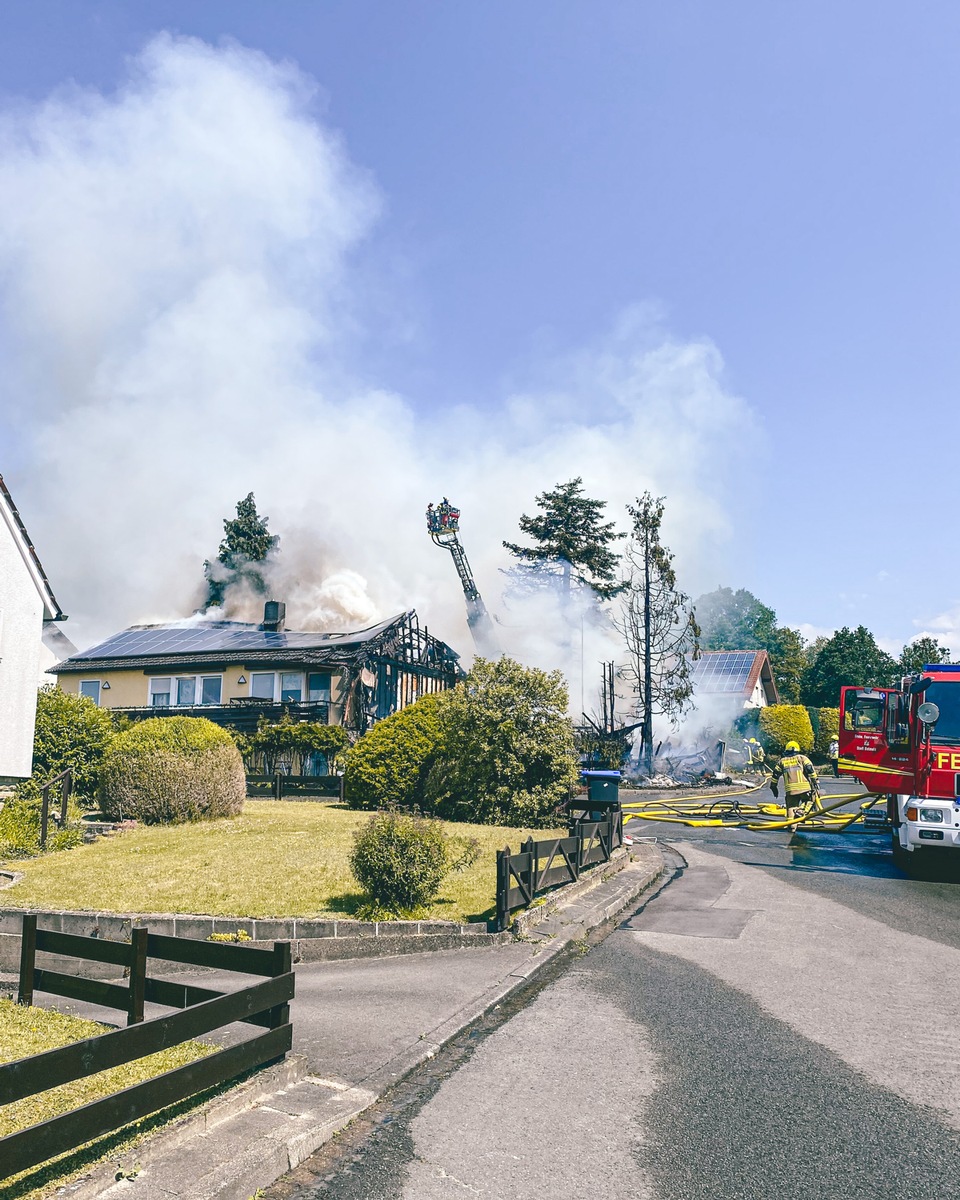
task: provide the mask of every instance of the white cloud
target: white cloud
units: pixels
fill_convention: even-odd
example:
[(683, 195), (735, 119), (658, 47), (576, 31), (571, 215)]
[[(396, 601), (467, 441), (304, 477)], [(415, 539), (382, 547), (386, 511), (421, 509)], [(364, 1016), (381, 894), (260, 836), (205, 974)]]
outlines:
[[(710, 340), (673, 338), (649, 308), (630, 309), (594, 343), (540, 365), (537, 381), (483, 412), (462, 407), (421, 418), (411, 401), (367, 386), (349, 348), (364, 298), (352, 260), (381, 207), (374, 187), (312, 110), (313, 84), (294, 68), (248, 50), (162, 35), (148, 45), (115, 95), (65, 90), (43, 104), (13, 108), (0, 121), (0, 332), (9, 366), (0, 396), (20, 425), (30, 462), (17, 478), (17, 495), (80, 643), (137, 620), (186, 615), (199, 598), (201, 562), (216, 552), (224, 516), (251, 489), (279, 535), (288, 620), (356, 624), (414, 605), (433, 631), (468, 649), (462, 599), (451, 562), (426, 537), (422, 510), (444, 492), (463, 507), (463, 538), (490, 608), (498, 609), (504, 538), (515, 539), (520, 512), (533, 512), (535, 494), (581, 474), (587, 494), (607, 499), (614, 519), (645, 487), (668, 497), (665, 539), (676, 552), (683, 586), (695, 595), (719, 575), (729, 531), (722, 501), (728, 463), (753, 448), (750, 412), (724, 387), (722, 358)], [(557, 637), (554, 617), (539, 615), (535, 628), (505, 616), (504, 648), (547, 665), (581, 657), (570, 633)], [(588, 678), (611, 647), (602, 637), (583, 646)]]

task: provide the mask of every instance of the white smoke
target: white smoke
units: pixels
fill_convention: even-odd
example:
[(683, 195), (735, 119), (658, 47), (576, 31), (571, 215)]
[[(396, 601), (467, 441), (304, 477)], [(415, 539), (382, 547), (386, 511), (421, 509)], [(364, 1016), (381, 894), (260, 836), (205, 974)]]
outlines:
[[(187, 616), (202, 597), (202, 561), (215, 556), (224, 519), (251, 489), (281, 543), (270, 592), (288, 604), (288, 625), (356, 627), (414, 606), (432, 631), (470, 656), (462, 596), (449, 556), (429, 543), (423, 519), (425, 504), (445, 493), (463, 509), (462, 537), (489, 608), (501, 610), (503, 539), (518, 540), (518, 516), (536, 511), (534, 495), (579, 475), (587, 495), (608, 500), (610, 517), (625, 522), (623, 505), (647, 488), (668, 497), (664, 539), (676, 552), (681, 585), (694, 596), (717, 575), (728, 530), (722, 497), (732, 449), (749, 451), (751, 422), (744, 405), (724, 388), (720, 355), (708, 339), (674, 339), (651, 307), (634, 307), (591, 344), (539, 366), (532, 381), (481, 411), (463, 407), (421, 418), (413, 400), (359, 382), (366, 284), (354, 261), (381, 208), (376, 189), (313, 110), (314, 85), (293, 67), (248, 50), (164, 35), (149, 42), (114, 95), (67, 89), (36, 106), (18, 105), (0, 118), (0, 337), (8, 366), (2, 385), (3, 420), (25, 448), (23, 464), (4, 467), (80, 645), (138, 620)], [(587, 620), (561, 631), (549, 597), (518, 611), (501, 611), (502, 648), (532, 663), (570, 670), (572, 709), (594, 707), (601, 662), (617, 653), (609, 632)]]

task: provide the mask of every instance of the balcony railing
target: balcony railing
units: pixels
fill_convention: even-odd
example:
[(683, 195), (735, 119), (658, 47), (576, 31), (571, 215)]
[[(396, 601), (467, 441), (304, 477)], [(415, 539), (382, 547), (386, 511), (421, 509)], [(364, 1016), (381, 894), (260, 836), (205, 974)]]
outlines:
[(142, 720), (154, 717), (203, 716), (222, 726), (236, 729), (242, 732), (254, 732), (261, 716), (270, 721), (278, 721), (286, 712), (292, 720), (328, 724), (331, 706), (329, 701), (279, 702), (250, 697), (232, 699), (228, 704), (161, 705), (113, 708), (112, 712), (121, 713), (134, 720)]

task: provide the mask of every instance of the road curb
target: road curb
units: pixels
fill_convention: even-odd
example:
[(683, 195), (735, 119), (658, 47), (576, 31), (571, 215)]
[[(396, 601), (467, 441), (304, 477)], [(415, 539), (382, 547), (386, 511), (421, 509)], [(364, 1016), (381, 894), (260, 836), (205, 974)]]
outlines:
[(523, 940), (529, 943), (529, 956), (507, 975), (355, 1085), (345, 1081), (304, 1074), (304, 1061), (296, 1055), (256, 1076), (183, 1119), (56, 1193), (76, 1200), (247, 1200), (294, 1168), (417, 1067), (433, 1058), (445, 1045), (515, 993), (530, 986), (551, 963), (594, 930), (613, 920), (659, 882), (667, 870), (659, 848), (640, 846), (619, 871), (553, 908)]

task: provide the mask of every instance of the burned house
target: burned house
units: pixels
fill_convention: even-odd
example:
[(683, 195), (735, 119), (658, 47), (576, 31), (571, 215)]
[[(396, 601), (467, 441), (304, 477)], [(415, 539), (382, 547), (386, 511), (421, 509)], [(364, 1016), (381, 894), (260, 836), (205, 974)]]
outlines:
[(284, 627), (284, 605), (268, 600), (261, 625), (194, 618), (168, 624), (133, 626), (54, 667), (61, 690), (88, 696), (98, 704), (135, 718), (181, 715), (203, 716), (246, 733), (255, 729), (261, 717), (277, 721), (285, 712), (293, 719), (341, 725), (360, 734), (374, 722), (428, 694), (452, 687), (461, 675), (457, 653), (421, 626), (413, 609), (362, 630), (335, 632), (288, 631)]

